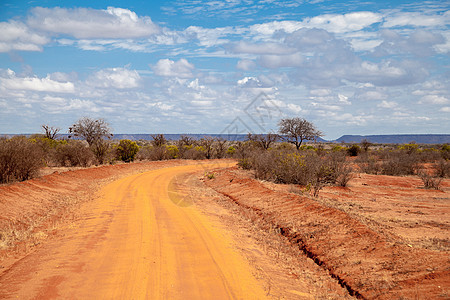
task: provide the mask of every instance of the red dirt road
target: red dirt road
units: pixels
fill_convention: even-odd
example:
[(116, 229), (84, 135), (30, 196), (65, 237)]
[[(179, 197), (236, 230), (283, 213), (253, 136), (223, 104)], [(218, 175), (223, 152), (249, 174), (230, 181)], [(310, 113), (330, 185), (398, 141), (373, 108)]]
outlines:
[[(226, 232), (215, 226), (192, 206), (183, 206), (183, 198), (174, 187), (173, 180), (176, 176), (201, 170), (205, 166), (189, 165), (159, 169), (123, 178), (106, 186), (94, 200), (83, 204), (80, 209), (82, 218), (63, 231), (64, 235), (57, 236), (16, 262), (0, 275), (0, 299), (50, 299), (54, 298), (75, 299), (221, 299), (264, 299), (266, 295), (261, 285), (252, 275), (248, 263), (232, 247), (231, 239)], [(224, 166), (230, 163), (220, 163)]]

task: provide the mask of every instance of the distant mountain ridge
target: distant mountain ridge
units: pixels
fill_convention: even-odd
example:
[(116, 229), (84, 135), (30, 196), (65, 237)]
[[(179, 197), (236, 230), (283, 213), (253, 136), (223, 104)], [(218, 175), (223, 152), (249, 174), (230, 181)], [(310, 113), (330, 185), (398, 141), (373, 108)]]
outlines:
[(441, 144), (450, 143), (450, 134), (395, 134), (393, 135), (344, 135), (336, 140), (336, 142), (354, 143), (358, 143), (365, 139), (372, 143), (378, 143), (382, 144), (384, 143), (401, 144), (414, 142), (420, 144)]
[[(337, 139), (331, 141), (318, 138), (317, 142), (359, 143), (364, 139), (365, 139), (372, 143), (387, 144), (403, 144), (413, 142), (420, 144), (441, 144), (450, 143), (450, 134), (394, 134), (392, 135), (344, 135)], [(167, 140), (179, 140), (181, 136), (188, 136), (198, 140), (205, 137), (220, 138), (227, 140), (240, 141), (245, 141), (247, 138), (247, 134), (163, 134)], [(123, 139), (138, 140), (152, 140), (152, 134), (114, 134), (113, 139), (119, 140)], [(0, 137), (4, 136), (9, 137), (20, 135), (31, 136), (31, 134), (0, 134)], [(67, 139), (69, 135), (64, 133), (57, 135), (61, 138)]]

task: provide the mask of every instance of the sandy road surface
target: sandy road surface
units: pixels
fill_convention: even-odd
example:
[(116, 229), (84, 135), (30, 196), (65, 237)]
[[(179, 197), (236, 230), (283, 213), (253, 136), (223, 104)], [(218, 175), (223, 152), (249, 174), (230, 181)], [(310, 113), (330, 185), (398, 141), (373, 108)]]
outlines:
[(76, 299), (265, 299), (264, 290), (252, 275), (248, 263), (233, 249), (231, 240), (227, 233), (215, 226), (192, 206), (183, 207), (180, 196), (173, 191), (174, 179), (179, 175), (201, 170), (204, 166), (192, 165), (166, 168), (127, 177), (112, 183), (102, 189), (100, 196), (82, 207), (83, 219), (64, 231), (64, 235), (50, 241), (16, 263), (0, 277), (0, 298), (23, 299), (50, 299), (55, 298)]

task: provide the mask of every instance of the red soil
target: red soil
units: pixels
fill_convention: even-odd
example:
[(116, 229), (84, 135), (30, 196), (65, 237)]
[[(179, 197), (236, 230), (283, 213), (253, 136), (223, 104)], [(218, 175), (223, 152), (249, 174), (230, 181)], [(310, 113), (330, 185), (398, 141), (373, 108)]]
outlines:
[[(361, 174), (352, 181), (349, 188), (328, 187), (321, 192), (319, 199), (289, 193), (289, 186), (280, 186), (269, 183), (263, 183), (253, 179), (251, 173), (232, 168), (227, 170), (218, 171), (214, 179), (206, 181), (207, 185), (230, 198), (241, 206), (254, 210), (261, 218), (279, 228), (280, 233), (289, 238), (292, 243), (298, 245), (300, 250), (324, 268), (354, 295), (363, 298), (391, 299), (400, 297), (413, 298), (425, 295), (430, 298), (449, 298), (450, 278), (449, 248), (445, 244), (448, 239), (450, 205), (449, 200), (449, 179), (443, 182), (443, 191), (425, 190), (421, 188), (421, 182), (419, 178), (366, 175)], [(424, 227), (442, 242), (439, 246), (431, 247), (419, 232), (408, 241), (402, 234), (404, 220), (414, 222), (415, 232)], [(387, 227), (385, 217), (391, 222)]]

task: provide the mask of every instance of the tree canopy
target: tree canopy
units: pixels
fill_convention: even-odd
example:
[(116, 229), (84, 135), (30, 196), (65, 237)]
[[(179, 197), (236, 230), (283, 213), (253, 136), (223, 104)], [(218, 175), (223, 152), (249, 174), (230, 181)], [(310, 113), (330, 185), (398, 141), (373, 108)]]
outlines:
[(103, 119), (93, 119), (88, 117), (84, 117), (80, 119), (69, 128), (69, 134), (73, 134), (73, 136), (77, 137), (81, 137), (85, 139), (90, 146), (91, 146), (105, 138), (111, 138), (112, 136), (111, 129), (108, 123)]
[(319, 137), (323, 136), (323, 133), (317, 129), (314, 124), (302, 118), (295, 117), (291, 118), (281, 119), (278, 124), (279, 128), (279, 133), (281, 137), (286, 141), (295, 145), (298, 150), (304, 140), (315, 140)]

